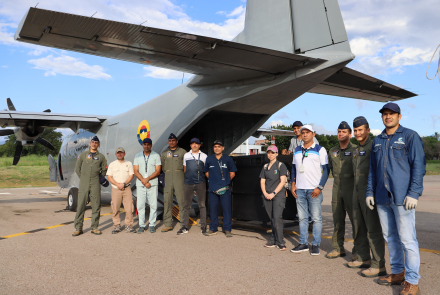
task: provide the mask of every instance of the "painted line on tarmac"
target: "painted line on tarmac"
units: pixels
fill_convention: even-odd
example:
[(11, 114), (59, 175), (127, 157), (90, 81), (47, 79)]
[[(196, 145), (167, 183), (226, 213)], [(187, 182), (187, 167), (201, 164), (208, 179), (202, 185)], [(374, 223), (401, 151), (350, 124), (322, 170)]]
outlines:
[[(0, 237), (0, 241), (1, 240), (7, 239), (15, 237), (29, 234), (38, 232), (55, 228), (71, 224), (75, 223), (73, 222), (75, 221), (70, 221), (68, 222), (67, 222), (51, 226), (42, 228), (36, 229), (30, 231), (14, 234)], [(114, 213), (108, 213), (100, 215), (100, 217), (107, 216), (112, 214)], [(83, 219), (85, 220), (89, 220), (92, 218), (90, 217), (86, 218)], [(123, 210), (121, 210), (121, 212), (126, 212)]]
[[(261, 227), (259, 226), (247, 225), (240, 223), (236, 223), (232, 225), (234, 226), (232, 227), (242, 227), (252, 229), (257, 229), (267, 231), (272, 229), (270, 228)], [(419, 248), (419, 251), (424, 252), (432, 253), (440, 255), (440, 251), (438, 250), (427, 249), (423, 248)], [(299, 236), (301, 235), (298, 232), (285, 230), (282, 232)], [(321, 235), (321, 238), (328, 239), (332, 239), (332, 236), (329, 236)], [(354, 240), (352, 239), (344, 239), (344, 241), (350, 242), (354, 242)], [(309, 236), (314, 236), (311, 234), (309, 234)]]

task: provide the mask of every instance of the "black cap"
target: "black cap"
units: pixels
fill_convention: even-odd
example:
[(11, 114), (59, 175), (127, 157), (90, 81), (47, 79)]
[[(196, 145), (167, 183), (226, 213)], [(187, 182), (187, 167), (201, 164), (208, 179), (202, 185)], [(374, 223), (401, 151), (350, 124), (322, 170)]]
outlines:
[(109, 181), (102, 175), (100, 175), (100, 184), (105, 187), (108, 187), (109, 185)]
[(353, 128), (357, 128), (363, 125), (368, 124), (368, 122), (365, 117), (361, 116), (356, 117), (353, 121)]
[(152, 140), (150, 138), (146, 138), (144, 139), (143, 139), (142, 143), (148, 143), (152, 144)]
[(90, 140), (100, 142), (99, 138), (96, 136), (95, 136)]
[(349, 124), (345, 121), (342, 121), (338, 127), (338, 129), (347, 129), (351, 130), (351, 128)]
[(198, 144), (201, 144), (200, 140), (197, 138), (192, 138), (190, 142), (191, 145), (193, 142), (194, 142)]
[(295, 121), (292, 126), (292, 128), (295, 126), (303, 126), (303, 123), (300, 121)]
[(220, 140), (215, 140), (213, 144), (213, 147), (215, 145), (219, 145), (224, 146), (223, 142)]
[(172, 133), (170, 134), (168, 139), (177, 139), (177, 137)]
[(379, 112), (382, 113), (386, 109), (388, 109), (392, 111), (400, 114), (401, 113), (400, 108), (397, 104), (393, 103), (389, 103), (385, 104)]

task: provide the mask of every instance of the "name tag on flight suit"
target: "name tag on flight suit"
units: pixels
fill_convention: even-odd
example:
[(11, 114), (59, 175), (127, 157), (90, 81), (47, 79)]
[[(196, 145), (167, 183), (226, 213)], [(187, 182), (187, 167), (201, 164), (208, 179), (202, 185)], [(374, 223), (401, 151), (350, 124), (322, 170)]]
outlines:
[(347, 156), (351, 156), (351, 152), (345, 152), (344, 155)]
[(359, 154), (359, 156), (365, 156), (366, 152), (367, 151), (360, 151)]
[(174, 154), (173, 157), (179, 157), (179, 155), (178, 154)]
[(96, 160), (99, 160), (99, 157), (95, 157), (92, 159)]

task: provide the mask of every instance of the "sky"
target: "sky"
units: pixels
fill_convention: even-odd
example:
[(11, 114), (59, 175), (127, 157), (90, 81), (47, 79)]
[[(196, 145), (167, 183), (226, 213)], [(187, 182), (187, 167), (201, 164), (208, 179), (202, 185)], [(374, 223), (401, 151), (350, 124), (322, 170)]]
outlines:
[[(113, 115), (126, 111), (181, 84), (184, 73), (83, 54), (16, 42), (13, 37), (18, 24), (29, 8), (35, 6), (38, 0), (0, 1), (0, 109), (6, 108), (6, 98), (10, 97), (18, 110), (27, 111), (42, 111), (48, 108), (57, 113), (67, 113)], [(438, 18), (440, 11), (439, 1), (427, 0), (422, 1), (408, 0), (339, 0), (352, 51), (357, 57), (347, 66), (413, 92), (419, 95), (399, 102), (403, 116), (401, 124), (416, 131), (423, 136), (428, 136), (440, 131), (440, 104), (439, 95), (440, 83), (438, 79), (428, 80), (426, 74), (428, 64), (436, 48), (440, 43), (440, 29)], [(184, 0), (87, 0), (69, 1), (43, 0), (38, 3), (38, 8), (88, 16), (106, 19), (137, 24), (160, 28), (231, 40), (243, 29), (246, 9), (246, 0), (224, 0), (220, 1)], [(384, 128), (379, 113), (382, 103), (306, 93), (273, 115), (263, 126), (281, 124), (288, 125), (297, 120), (314, 124), (316, 132), (322, 134), (336, 134), (337, 127), (342, 120), (351, 124), (354, 118), (361, 115), (367, 118), (373, 133), (378, 133)], [(438, 51), (428, 75), (433, 76), (438, 65)], [(191, 76), (186, 73), (184, 81)]]

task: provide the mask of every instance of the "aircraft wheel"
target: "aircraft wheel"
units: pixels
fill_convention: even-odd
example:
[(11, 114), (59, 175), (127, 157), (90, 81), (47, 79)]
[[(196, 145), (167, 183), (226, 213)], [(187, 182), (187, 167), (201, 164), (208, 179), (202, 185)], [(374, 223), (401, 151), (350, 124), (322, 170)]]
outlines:
[(71, 211), (76, 212), (77, 208), (78, 200), (78, 188), (71, 188), (68, 193), (67, 202), (67, 209)]

